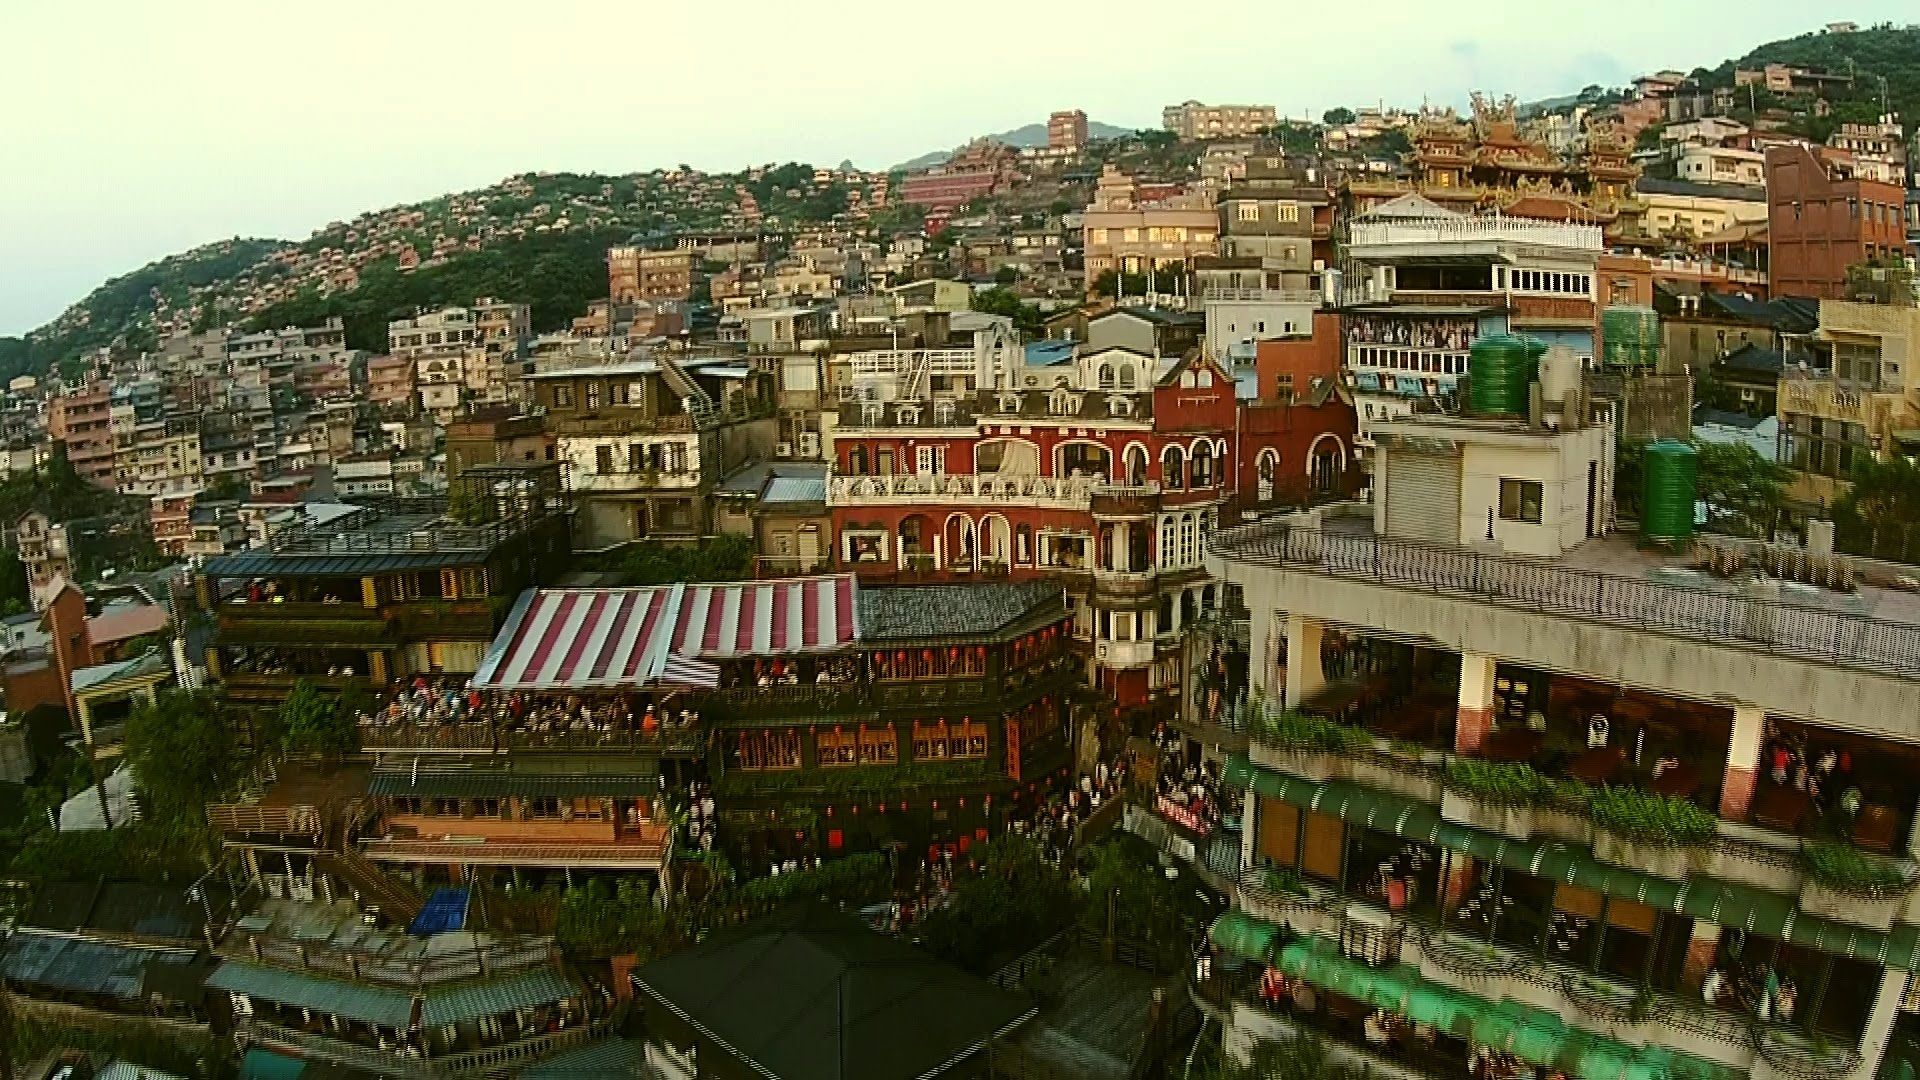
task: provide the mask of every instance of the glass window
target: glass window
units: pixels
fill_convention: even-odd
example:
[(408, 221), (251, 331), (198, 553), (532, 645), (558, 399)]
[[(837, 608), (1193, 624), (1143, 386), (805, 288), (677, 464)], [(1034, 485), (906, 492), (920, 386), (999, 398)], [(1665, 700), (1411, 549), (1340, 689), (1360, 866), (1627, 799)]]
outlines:
[(1511, 479), (1501, 479), (1500, 484), (1500, 515), (1503, 520), (1540, 523), (1542, 518), (1543, 483), (1538, 481)]

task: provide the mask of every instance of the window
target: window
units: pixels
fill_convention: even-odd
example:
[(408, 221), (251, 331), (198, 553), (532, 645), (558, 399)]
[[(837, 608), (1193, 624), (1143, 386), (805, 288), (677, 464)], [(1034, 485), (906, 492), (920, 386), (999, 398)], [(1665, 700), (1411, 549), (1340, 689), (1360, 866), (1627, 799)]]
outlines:
[(1167, 446), (1163, 452), (1162, 459), (1162, 485), (1171, 490), (1179, 490), (1185, 488), (1185, 455), (1178, 446)]
[(777, 731), (748, 731), (739, 733), (737, 747), (737, 766), (744, 770), (774, 770), (799, 768), (800, 762), (800, 737), (797, 732)]
[(1259, 220), (1259, 203), (1249, 201), (1236, 202), (1236, 219), (1241, 222), (1254, 222)]
[(986, 723), (964, 718), (958, 722), (937, 721), (927, 726), (915, 720), (913, 731), (915, 761), (962, 760), (978, 760), (987, 757), (988, 743)]
[(602, 384), (599, 380), (589, 380), (585, 388), (585, 407), (589, 410), (596, 410), (601, 406)]
[(537, 820), (546, 819), (557, 819), (561, 816), (560, 801), (555, 797), (534, 797), (527, 800), (526, 804), (527, 814), (529, 818)]
[(609, 402), (614, 405), (629, 405), (630, 384), (622, 382), (613, 382), (609, 388)]
[(602, 444), (595, 447), (596, 463), (596, 473), (602, 475), (612, 474), (614, 470), (613, 446), (608, 444)]
[(836, 729), (829, 731), (821, 731), (816, 734), (816, 761), (820, 767), (839, 767), (856, 765), (858, 750), (858, 739), (855, 733)]
[(1511, 479), (1501, 479), (1500, 484), (1500, 517), (1505, 520), (1540, 524), (1542, 517), (1543, 483), (1538, 481)]
[(562, 383), (554, 386), (552, 390), (552, 405), (557, 408), (571, 408), (573, 403), (573, 394), (571, 385)]
[(647, 467), (647, 456), (645, 444), (632, 443), (627, 445), (627, 471), (633, 473), (644, 472)]
[(861, 764), (891, 765), (897, 763), (898, 749), (898, 736), (892, 727), (863, 728), (858, 732), (858, 756)]
[(943, 472), (943, 447), (922, 445), (916, 448), (916, 472), (921, 475), (936, 475)]

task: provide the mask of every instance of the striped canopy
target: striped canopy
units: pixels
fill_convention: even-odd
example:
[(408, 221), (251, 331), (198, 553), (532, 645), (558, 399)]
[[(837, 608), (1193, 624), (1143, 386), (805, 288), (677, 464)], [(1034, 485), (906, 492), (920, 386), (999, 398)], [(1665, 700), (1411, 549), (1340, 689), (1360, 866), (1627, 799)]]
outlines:
[(855, 579), (851, 574), (775, 581), (603, 589), (543, 589), (524, 592), (475, 673), (474, 683), (482, 688), (540, 690), (608, 689), (672, 681), (707, 684), (705, 661), (744, 656), (777, 656), (842, 649), (857, 642)]

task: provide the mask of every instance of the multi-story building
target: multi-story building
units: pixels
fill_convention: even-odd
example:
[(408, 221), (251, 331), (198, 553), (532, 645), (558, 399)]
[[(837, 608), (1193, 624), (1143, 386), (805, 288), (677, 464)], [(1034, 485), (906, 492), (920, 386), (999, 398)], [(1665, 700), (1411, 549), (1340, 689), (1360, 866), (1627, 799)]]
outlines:
[(978, 356), (974, 372), (942, 379), (911, 356), (852, 357), (870, 390), (852, 390), (842, 399), (833, 429), (828, 497), (839, 565), (873, 581), (932, 576), (952, 580), (1057, 578), (1072, 595), (1076, 638), (1087, 651), (1087, 675), (1126, 709), (1146, 705), (1153, 690), (1173, 685), (1175, 633), (1213, 597), (1198, 568), (1199, 549), (1232, 485), (1230, 439), (1235, 429), (1234, 383), (1228, 371), (1209, 359), (1092, 342), (1084, 350), (1041, 348), (999, 373)]
[[(1125, 275), (1143, 275), (1162, 268), (1190, 266), (1195, 259), (1216, 254), (1221, 225), (1211, 204), (1199, 194), (1145, 201), (1135, 178), (1109, 165), (1102, 169), (1093, 201), (1082, 215), (1085, 276), (1090, 289), (1100, 275), (1110, 271)], [(1164, 291), (1172, 293), (1177, 285), (1169, 281)]]
[[(1224, 758), (1225, 797), (1243, 799), (1226, 864), (1212, 868), (1234, 893), (1234, 910), (1212, 928), (1214, 946), (1248, 963), (1212, 966), (1199, 996), (1233, 1056), (1305, 1029), (1326, 1040), (1334, 1055), (1389, 1071), (1484, 1062), (1508, 1074), (1537, 1067), (1581, 1076), (1868, 1077), (1904, 1070), (1917, 1028), (1907, 989), (1920, 962), (1905, 865), (1920, 795), (1911, 763), (1920, 753), (1920, 609), (1887, 571), (1808, 548), (1700, 536), (1671, 554), (1614, 533), (1605, 403), (1594, 403), (1592, 429), (1554, 433), (1523, 422), (1416, 417), (1381, 432), (1383, 489), (1370, 506), (1257, 523), (1216, 537), (1209, 564), (1245, 605), (1240, 664), (1209, 665), (1196, 683), (1195, 741)], [(1788, 601), (1779, 574), (1797, 580)]]
[(1839, 89), (1850, 89), (1854, 83), (1853, 72), (1842, 73), (1777, 63), (1769, 63), (1758, 69), (1736, 69), (1734, 73), (1735, 87), (1758, 86), (1773, 94), (1788, 96), (1816, 96), (1825, 97)]
[(1001, 143), (983, 139), (970, 143), (955, 153), (948, 161), (924, 172), (908, 176), (901, 184), (899, 201), (920, 206), (930, 212), (949, 211), (964, 205), (978, 197), (991, 194), (1012, 178), (1017, 162), (1017, 152)]
[(328, 688), (382, 686), (406, 676), (474, 671), (514, 595), (563, 573), (571, 550), (571, 526), (558, 465), (500, 464), (467, 469), (446, 498), (396, 496), (305, 527), (283, 527), (272, 533), (265, 548), (208, 559), (201, 568), (201, 605), (217, 614), (217, 632), (207, 651), (208, 675), (223, 681), (228, 697), (271, 704), (281, 700), (301, 678)]
[(576, 542), (584, 549), (601, 550), (641, 539), (693, 540), (712, 533), (710, 497), (713, 485), (742, 463), (772, 457), (774, 392), (771, 376), (734, 361), (681, 361), (664, 356), (552, 367), (529, 376), (531, 401), (546, 412), (546, 430), (555, 437), (557, 460), (564, 465), (576, 508)]
[(122, 493), (149, 498), (164, 494), (188, 493), (199, 490), (205, 483), (199, 416), (187, 415), (169, 417), (137, 425), (125, 438), (125, 443), (117, 453), (119, 489)]
[(1677, 149), (1675, 159), (1675, 173), (1679, 180), (1700, 184), (1741, 185), (1763, 189), (1766, 182), (1765, 154), (1760, 151), (1738, 147), (1686, 145)]
[(1453, 405), (1472, 343), (1481, 336), (1522, 331), (1550, 345), (1565, 345), (1586, 365), (1596, 356), (1601, 230), (1594, 226), (1499, 218), (1473, 218), (1404, 203), (1428, 216), (1400, 217), (1391, 204), (1352, 222), (1343, 286), (1346, 368), (1360, 412), (1358, 444), (1370, 448), (1376, 425), (1410, 415), (1420, 402)]
[(1772, 145), (1767, 152), (1770, 295), (1845, 299), (1847, 267), (1860, 263), (1904, 255), (1908, 248), (1903, 220), (1905, 195), (1899, 186), (1859, 175), (1843, 160), (1831, 159), (1803, 144)]
[(630, 244), (609, 248), (607, 254), (609, 297), (616, 304), (658, 300), (685, 300), (690, 297), (696, 256), (692, 251), (675, 249), (652, 251)]
[(412, 317), (394, 320), (388, 324), (388, 353), (395, 357), (417, 358), (432, 355), (459, 354), (478, 342), (479, 330), (473, 310), (461, 307), (448, 307), (438, 311), (418, 313)]
[(1819, 305), (1819, 328), (1805, 344), (1806, 363), (1783, 373), (1778, 384), (1780, 461), (1795, 471), (1792, 495), (1810, 504), (1827, 505), (1848, 489), (1856, 463), (1915, 453), (1915, 430), (1920, 428), (1920, 308), (1824, 300)]
[(73, 579), (72, 556), (68, 543), (66, 525), (51, 521), (43, 511), (33, 510), (23, 515), (15, 524), (15, 550), (25, 569), (29, 588), (29, 598), (34, 612), (42, 611), (64, 585)]
[(110, 390), (105, 383), (95, 383), (83, 388), (58, 394), (48, 400), (47, 427), (49, 441), (59, 444), (68, 462), (82, 478), (101, 487), (112, 489), (116, 486), (115, 444), (112, 429)]
[(1076, 109), (1053, 112), (1049, 117), (1047, 127), (1047, 145), (1050, 150), (1065, 152), (1075, 152), (1085, 147), (1089, 140), (1088, 120), (1084, 111)]
[(1277, 124), (1277, 109), (1271, 105), (1205, 105), (1194, 100), (1163, 108), (1163, 128), (1185, 139), (1242, 139), (1260, 135)]
[(469, 467), (505, 462), (556, 461), (555, 439), (547, 431), (542, 417), (517, 413), (507, 408), (493, 407), (477, 410), (449, 424), (445, 430), (446, 473), (450, 483)]
[(403, 356), (380, 356), (369, 359), (367, 366), (367, 399), (385, 415), (406, 417), (413, 415), (416, 406), (414, 376), (414, 360)]

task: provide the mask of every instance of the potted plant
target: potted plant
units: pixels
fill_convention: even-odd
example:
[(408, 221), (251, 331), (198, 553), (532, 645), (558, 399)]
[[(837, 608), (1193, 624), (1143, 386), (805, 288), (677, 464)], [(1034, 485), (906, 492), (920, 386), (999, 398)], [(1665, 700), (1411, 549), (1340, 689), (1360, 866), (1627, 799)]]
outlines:
[(1892, 860), (1874, 857), (1844, 843), (1825, 841), (1807, 842), (1799, 853), (1803, 879), (1798, 906), (1809, 914), (1885, 931), (1891, 928), (1904, 909), (1913, 886), (1908, 870)]
[(1705, 846), (1719, 835), (1715, 817), (1691, 802), (1654, 795), (1627, 787), (1607, 787), (1590, 791), (1588, 807), (1595, 825), (1594, 850), (1597, 859), (1620, 866), (1640, 869), (1670, 879), (1681, 879), (1703, 866), (1709, 858)]
[(1527, 839), (1534, 832), (1534, 809), (1552, 797), (1552, 785), (1546, 778), (1525, 763), (1500, 763), (1469, 759), (1454, 759), (1446, 764), (1443, 776), (1442, 816), (1449, 821), (1476, 826), (1517, 839)]
[(1442, 798), (1441, 765), (1446, 755), (1428, 751), (1416, 744), (1396, 741), (1375, 747), (1373, 752), (1357, 755), (1349, 762), (1350, 778), (1359, 783), (1429, 803), (1439, 802)]
[(1265, 709), (1254, 709), (1250, 733), (1250, 757), (1256, 763), (1311, 780), (1324, 780), (1346, 775), (1347, 755), (1370, 742), (1363, 731), (1335, 721), (1289, 710), (1276, 712)]

